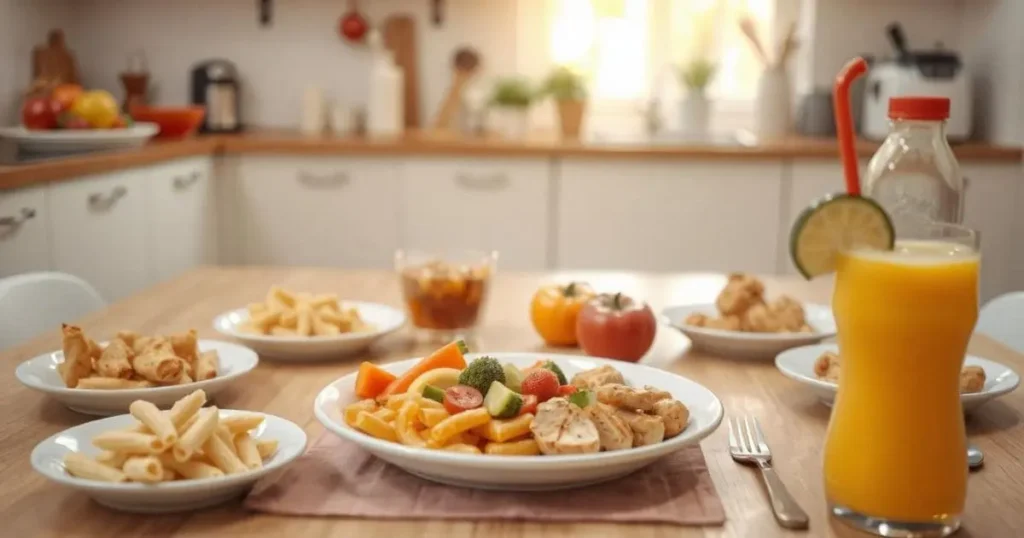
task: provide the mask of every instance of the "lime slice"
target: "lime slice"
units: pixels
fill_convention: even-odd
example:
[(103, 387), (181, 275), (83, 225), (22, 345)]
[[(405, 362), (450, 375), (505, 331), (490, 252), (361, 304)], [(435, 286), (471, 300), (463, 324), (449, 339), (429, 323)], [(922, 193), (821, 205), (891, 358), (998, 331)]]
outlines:
[(819, 200), (803, 211), (794, 224), (790, 239), (790, 253), (794, 264), (803, 276), (808, 279), (835, 271), (837, 256), (841, 251), (853, 248), (868, 248), (880, 250), (891, 250), (894, 245), (894, 228), (889, 216), (879, 204), (870, 198), (845, 194), (833, 194)]

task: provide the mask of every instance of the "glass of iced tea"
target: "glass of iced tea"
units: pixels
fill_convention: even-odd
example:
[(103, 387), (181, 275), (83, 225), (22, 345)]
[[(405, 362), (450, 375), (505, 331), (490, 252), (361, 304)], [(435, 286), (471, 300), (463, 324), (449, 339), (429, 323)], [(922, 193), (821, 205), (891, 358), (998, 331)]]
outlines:
[(450, 339), (454, 337), (468, 335), (477, 324), (491, 279), (497, 267), (497, 251), (465, 251), (440, 254), (408, 250), (398, 250), (395, 256), (395, 265), (400, 278), (403, 297), (409, 317), (414, 327), (426, 332), (435, 339)]

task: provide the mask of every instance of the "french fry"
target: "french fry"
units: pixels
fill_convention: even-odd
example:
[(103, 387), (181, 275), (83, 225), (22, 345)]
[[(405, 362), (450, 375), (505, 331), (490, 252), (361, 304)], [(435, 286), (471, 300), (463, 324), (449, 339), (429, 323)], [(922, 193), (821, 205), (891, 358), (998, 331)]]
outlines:
[(430, 440), (435, 444), (443, 446), (448, 439), (458, 434), (476, 427), (485, 425), (491, 420), (491, 416), (486, 409), (482, 407), (453, 415), (433, 427)]
[(533, 438), (516, 441), (501, 443), (491, 442), (486, 445), (483, 452), (491, 455), (514, 456), (524, 456), (539, 455), (540, 451), (537, 443)]
[(395, 430), (392, 426), (369, 413), (365, 411), (360, 411), (357, 415), (354, 426), (366, 433), (377, 438), (393, 442), (398, 442), (397, 434)]

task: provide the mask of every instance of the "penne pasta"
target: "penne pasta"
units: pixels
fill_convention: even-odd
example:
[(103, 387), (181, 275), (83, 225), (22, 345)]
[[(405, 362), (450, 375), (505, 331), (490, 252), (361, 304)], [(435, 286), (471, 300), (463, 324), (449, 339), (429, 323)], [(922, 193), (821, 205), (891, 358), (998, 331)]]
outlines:
[(132, 349), (134, 355), (134, 344), (139, 335), (133, 331), (126, 330), (122, 330), (117, 332), (116, 338), (124, 342), (128, 347)]
[(310, 336), (313, 334), (312, 319), (312, 311), (307, 307), (298, 310), (297, 316), (298, 316), (297, 320), (296, 333), (300, 336)]
[(257, 450), (260, 456), (261, 460), (265, 460), (275, 454), (277, 450), (279, 442), (275, 439), (260, 439), (255, 441)]
[(222, 424), (218, 424), (217, 430), (215, 431), (215, 435), (220, 438), (223, 443), (224, 443), (228, 450), (237, 456), (234, 445), (234, 435), (230, 432)]
[(294, 330), (297, 326), (297, 322), (298, 318), (296, 310), (289, 310), (282, 313), (278, 322), (278, 326), (272, 328), (271, 333), (273, 335), (275, 329), (279, 328), (290, 329), (294, 334)]
[(264, 419), (262, 415), (254, 413), (236, 413), (224, 417), (220, 420), (220, 424), (224, 426), (233, 434), (239, 434), (248, 432), (258, 427), (263, 423)]
[(108, 344), (106, 348), (102, 351), (99, 358), (96, 362), (96, 372), (102, 376), (108, 378), (121, 378), (128, 379), (135, 373), (130, 360), (133, 356), (133, 353), (129, 346), (120, 339), (115, 339)]
[(203, 447), (207, 440), (215, 434), (218, 425), (219, 411), (217, 407), (210, 407), (199, 412), (199, 416), (194, 422), (179, 438), (172, 450), (173, 455), (176, 460), (182, 462), (187, 461), (194, 454)]
[(415, 429), (415, 424), (418, 419), (420, 409), (418, 403), (414, 400), (410, 399), (404, 403), (395, 420), (395, 430), (399, 441), (403, 444), (416, 447), (424, 447), (426, 444)]
[(272, 325), (274, 325), (279, 321), (281, 314), (281, 310), (271, 310), (250, 318), (249, 325), (261, 333), (267, 333)]
[(178, 440), (178, 434), (174, 425), (169, 416), (160, 411), (155, 405), (147, 401), (141, 400), (135, 400), (129, 407), (130, 414), (149, 429), (163, 443), (164, 447), (173, 445)]
[(199, 410), (206, 402), (206, 393), (202, 390), (196, 390), (185, 397), (175, 402), (168, 413), (170, 421), (176, 428), (180, 428), (196, 415)]
[(139, 375), (152, 382), (162, 384), (177, 384), (183, 372), (182, 360), (175, 356), (169, 344), (166, 345), (158, 345), (144, 352), (136, 357), (134, 363), (135, 370)]
[(121, 469), (125, 461), (129, 455), (123, 452), (119, 452), (104, 450), (94, 458), (99, 463), (117, 469)]
[(60, 372), (67, 387), (72, 388), (77, 386), (80, 379), (88, 377), (92, 372), (92, 359), (89, 344), (80, 327), (64, 324), (62, 328), (62, 347), (64, 359)]
[(453, 415), (433, 427), (430, 440), (435, 444), (439, 446), (443, 446), (447, 440), (455, 435), (486, 424), (492, 419), (486, 409), (481, 407)]
[[(397, 412), (391, 409), (385, 408), (381, 408), (371, 414), (377, 417), (386, 422), (389, 422), (395, 419), (398, 414)], [(404, 403), (414, 403), (414, 400), (408, 400)]]
[(228, 475), (241, 473), (250, 470), (242, 462), (234, 452), (234, 448), (229, 446), (217, 435), (211, 435), (202, 446), (204, 453), (211, 461), (215, 466)]
[(163, 469), (163, 476), (162, 481), (172, 481), (176, 479), (178, 475), (174, 471), (169, 468), (165, 466)]
[[(360, 412), (364, 411), (372, 413), (376, 411), (378, 407), (375, 401), (371, 399), (367, 399), (347, 405), (343, 411), (344, 420), (350, 426), (355, 427), (356, 418)], [(393, 409), (397, 410), (398, 406)]]
[(194, 364), (198, 355), (198, 342), (196, 330), (192, 329), (187, 332), (175, 335), (171, 335), (169, 338), (174, 354), (190, 364)]
[(299, 334), (292, 328), (288, 328), (281, 326), (276, 326), (271, 329), (269, 334), (276, 336), (280, 336), (293, 337)]
[(481, 450), (476, 446), (469, 444), (460, 443), (454, 444), (446, 445), (440, 449), (446, 451), (474, 454), (481, 454)]
[(397, 433), (391, 425), (365, 411), (360, 411), (355, 420), (354, 426), (359, 429), (372, 436), (377, 438), (394, 442), (398, 441)]
[(146, 380), (132, 380), (116, 378), (102, 377), (86, 377), (78, 380), (75, 388), (81, 389), (106, 390), (136, 389), (153, 387), (154, 384)]
[(99, 449), (132, 454), (158, 454), (167, 447), (156, 435), (121, 431), (113, 431), (99, 434), (92, 439), (92, 444)]
[(64, 456), (63, 463), (66, 471), (73, 476), (80, 478), (108, 482), (123, 482), (127, 480), (127, 476), (122, 471), (100, 463), (80, 453), (74, 452), (70, 452)]
[(199, 354), (195, 362), (195, 371), (194, 380), (201, 381), (215, 378), (218, 374), (219, 368), (219, 357), (217, 351), (211, 350)]
[(147, 483), (157, 483), (163, 480), (164, 475), (163, 471), (163, 467), (159, 459), (153, 456), (147, 456), (143, 457), (131, 457), (126, 460), (122, 469), (125, 476), (131, 481)]
[(180, 378), (178, 379), (177, 384), (190, 384), (194, 382), (194, 380), (188, 372), (189, 368), (189, 364), (182, 361), (183, 371)]
[(308, 304), (314, 309), (320, 309), (322, 306), (335, 311), (339, 310), (338, 303), (338, 296), (335, 294), (331, 294), (323, 294), (317, 295), (309, 300)]
[(420, 420), (423, 425), (429, 428), (434, 426), (450, 416), (448, 412), (444, 409), (424, 408), (420, 408)]
[(259, 453), (256, 443), (248, 433), (244, 433), (237, 436), (234, 441), (235, 451), (242, 463), (249, 469), (257, 469), (263, 467), (262, 458)]
[(516, 441), (502, 443), (490, 442), (485, 445), (484, 450), (485, 454), (512, 456), (525, 456), (540, 455), (540, 450), (538, 444), (533, 438)]
[(211, 464), (200, 461), (192, 460), (184, 462), (180, 462), (171, 456), (166, 454), (161, 457), (161, 461), (165, 467), (169, 468), (182, 477), (189, 479), (215, 478), (224, 476), (224, 472)]

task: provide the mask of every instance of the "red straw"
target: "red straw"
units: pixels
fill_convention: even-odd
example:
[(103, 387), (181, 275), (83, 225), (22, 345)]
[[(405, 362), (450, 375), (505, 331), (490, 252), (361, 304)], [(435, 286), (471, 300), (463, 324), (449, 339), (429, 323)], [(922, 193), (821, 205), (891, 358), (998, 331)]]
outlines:
[(834, 110), (841, 161), (843, 165), (847, 192), (851, 195), (860, 195), (860, 183), (855, 143), (854, 127), (850, 107), (850, 87), (856, 78), (866, 73), (868, 66), (867, 62), (861, 57), (857, 57), (848, 62), (836, 77), (833, 98)]

